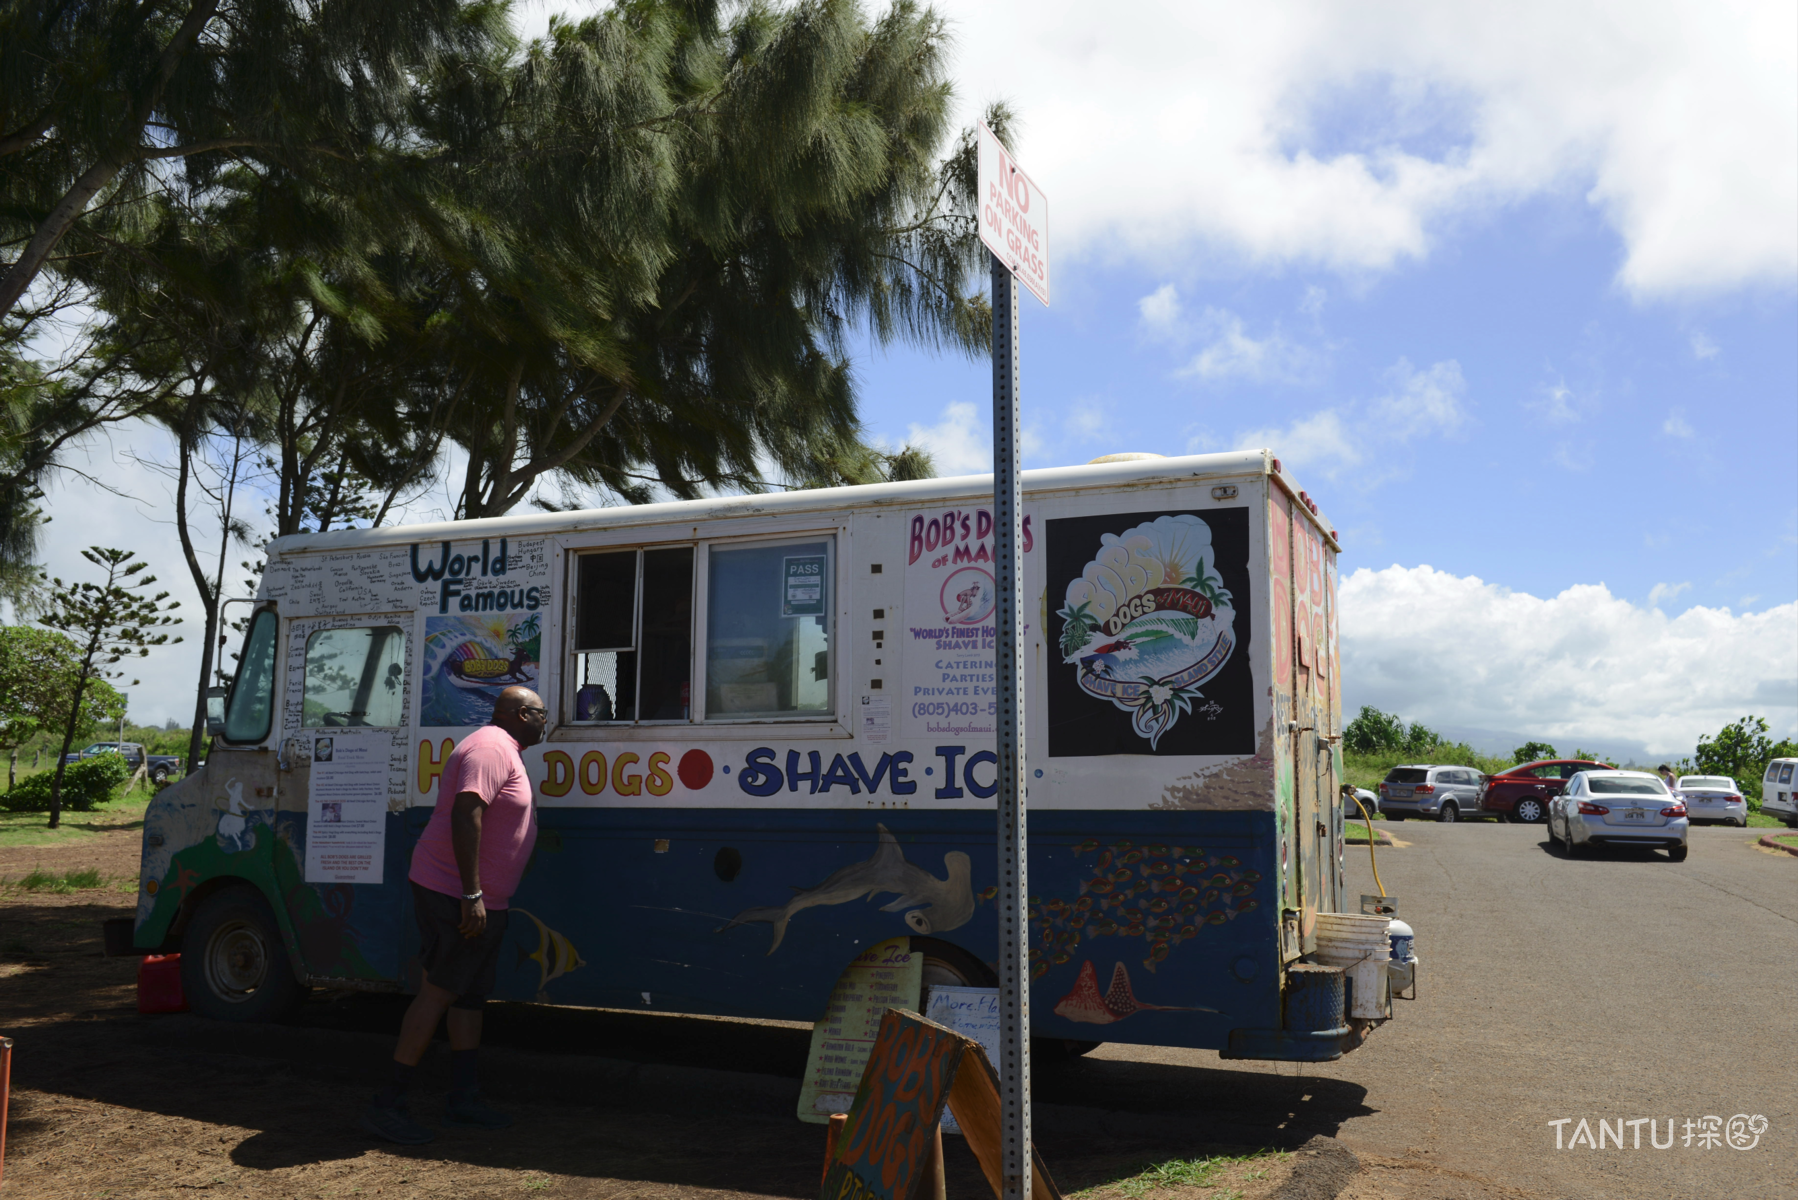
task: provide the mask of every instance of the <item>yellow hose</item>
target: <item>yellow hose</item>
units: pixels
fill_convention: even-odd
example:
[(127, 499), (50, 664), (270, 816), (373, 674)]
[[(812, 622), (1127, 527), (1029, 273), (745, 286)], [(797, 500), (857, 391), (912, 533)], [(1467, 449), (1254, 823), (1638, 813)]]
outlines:
[(1374, 879), (1379, 890), (1379, 894), (1383, 899), (1386, 895), (1378, 873), (1374, 849), (1374, 843), (1377, 837), (1371, 818), (1358, 796), (1351, 790), (1349, 794), (1361, 812), (1369, 833), (1368, 846)]

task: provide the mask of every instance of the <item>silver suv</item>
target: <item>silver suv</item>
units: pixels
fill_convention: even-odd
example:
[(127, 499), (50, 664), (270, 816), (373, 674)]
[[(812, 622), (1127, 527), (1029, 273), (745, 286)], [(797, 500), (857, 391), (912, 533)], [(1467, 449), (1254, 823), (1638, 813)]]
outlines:
[(1392, 820), (1432, 818), (1442, 822), (1451, 822), (1470, 817), (1496, 816), (1481, 810), (1480, 799), (1485, 779), (1483, 773), (1469, 766), (1400, 765), (1391, 769), (1379, 788), (1381, 812)]

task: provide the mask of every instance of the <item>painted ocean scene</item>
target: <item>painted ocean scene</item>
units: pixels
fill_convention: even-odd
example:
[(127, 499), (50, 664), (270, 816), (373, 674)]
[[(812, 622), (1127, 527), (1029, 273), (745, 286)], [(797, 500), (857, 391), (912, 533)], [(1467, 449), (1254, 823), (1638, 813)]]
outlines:
[(519, 685), (536, 688), (541, 650), (541, 616), (538, 612), (427, 617), (424, 643), (420, 725), (432, 727), (463, 727), (485, 725), (491, 717), (494, 702), (505, 687)]

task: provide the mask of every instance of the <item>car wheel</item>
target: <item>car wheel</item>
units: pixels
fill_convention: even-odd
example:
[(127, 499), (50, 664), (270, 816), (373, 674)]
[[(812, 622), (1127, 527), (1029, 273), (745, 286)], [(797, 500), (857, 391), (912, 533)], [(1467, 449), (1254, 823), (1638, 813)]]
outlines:
[(1442, 806), (1437, 819), (1439, 823), (1455, 823), (1458, 819), (1458, 809), (1454, 802), (1447, 802)]
[(1519, 822), (1528, 824), (1541, 822), (1544, 818), (1544, 807), (1541, 801), (1531, 796), (1518, 800), (1515, 806), (1513, 816)]
[(206, 898), (183, 934), (181, 972), (185, 997), (195, 1013), (217, 1020), (264, 1022), (280, 1019), (300, 998), (303, 991), (296, 980), (273, 915), (260, 893), (245, 885), (226, 888)]
[(1689, 849), (1685, 844), (1679, 846), (1670, 848), (1666, 851), (1671, 862), (1683, 862), (1687, 860)]
[(1563, 844), (1567, 858), (1577, 858), (1583, 856), (1588, 848), (1574, 841), (1570, 827), (1564, 830), (1564, 839)]
[(1554, 822), (1551, 817), (1547, 822), (1547, 834), (1551, 845), (1558, 845), (1560, 841), (1555, 829)]

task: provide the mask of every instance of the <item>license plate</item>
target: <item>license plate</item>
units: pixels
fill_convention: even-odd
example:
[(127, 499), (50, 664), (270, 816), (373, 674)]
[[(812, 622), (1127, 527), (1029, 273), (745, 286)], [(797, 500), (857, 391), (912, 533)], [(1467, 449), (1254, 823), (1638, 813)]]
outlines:
[(1646, 814), (1645, 810), (1641, 809), (1630, 809), (1625, 811), (1624, 815), (1626, 820), (1631, 821), (1640, 821), (1645, 820)]
[(1395, 798), (1410, 798), (1413, 794), (1412, 789), (1394, 789), (1391, 794)]

